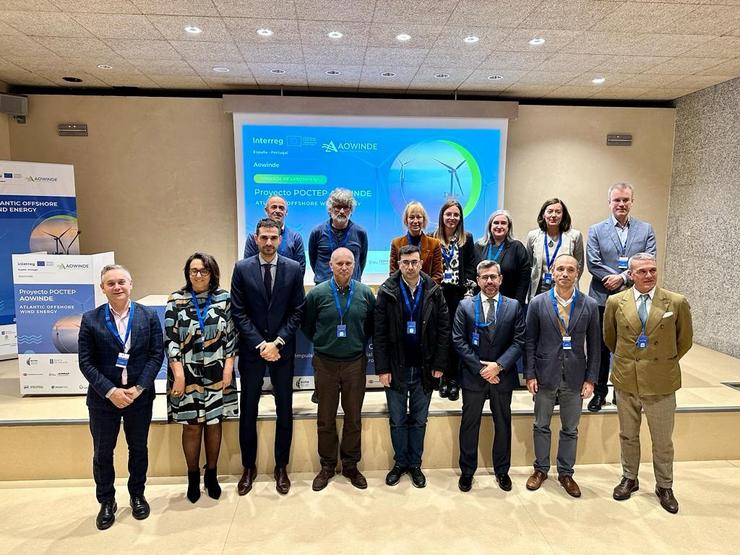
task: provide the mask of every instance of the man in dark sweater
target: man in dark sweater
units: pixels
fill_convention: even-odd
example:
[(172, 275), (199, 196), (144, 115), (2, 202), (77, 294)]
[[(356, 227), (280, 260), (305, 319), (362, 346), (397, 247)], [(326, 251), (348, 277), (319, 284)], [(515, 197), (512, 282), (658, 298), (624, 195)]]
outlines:
[[(375, 298), (370, 288), (352, 278), (356, 261), (348, 248), (341, 247), (333, 251), (329, 263), (333, 276), (314, 287), (307, 295), (302, 328), (306, 337), (314, 343), (313, 365), (315, 372), (315, 387), (318, 397), (317, 432), (321, 469), (311, 485), (314, 491), (323, 490), (336, 472), (338, 450), (342, 463), (342, 473), (357, 488), (366, 489), (367, 481), (357, 468), (361, 455), (361, 411), (365, 393), (367, 360), (366, 347), (372, 333)], [(336, 425), (337, 408), (341, 398), (344, 415), (341, 445), (338, 437)]]

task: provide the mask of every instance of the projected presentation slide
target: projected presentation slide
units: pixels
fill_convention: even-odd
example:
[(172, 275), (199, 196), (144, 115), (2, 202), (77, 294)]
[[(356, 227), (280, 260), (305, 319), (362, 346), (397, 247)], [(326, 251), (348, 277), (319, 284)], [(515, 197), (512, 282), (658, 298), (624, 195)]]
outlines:
[[(380, 283), (388, 275), (390, 239), (405, 233), (401, 218), (405, 205), (411, 201), (420, 201), (428, 211), (430, 220), (426, 232), (431, 234), (436, 227), (440, 207), (450, 197), (456, 198), (463, 207), (466, 228), (477, 237), (482, 235), (488, 216), (499, 207), (502, 191), (506, 136), (506, 120), (393, 118), (314, 118), (315, 123), (288, 124), (307, 116), (271, 116), (239, 114), (234, 114), (239, 192), (240, 249), (243, 249), (245, 233), (253, 233), (255, 223), (264, 216), (263, 207), (270, 195), (282, 195), (287, 201), (290, 210), (285, 224), (303, 236), (306, 247), (311, 229), (328, 220), (326, 202), (328, 194), (336, 187), (351, 189), (358, 203), (351, 219), (368, 230), (369, 244), (368, 259), (363, 278), (367, 283)], [(312, 283), (312, 272), (307, 268), (306, 283)]]

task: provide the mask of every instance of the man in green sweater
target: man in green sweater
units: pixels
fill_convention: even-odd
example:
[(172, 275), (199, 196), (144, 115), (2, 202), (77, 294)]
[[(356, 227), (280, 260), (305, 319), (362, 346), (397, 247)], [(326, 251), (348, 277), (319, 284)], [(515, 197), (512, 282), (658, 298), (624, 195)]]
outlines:
[[(354, 271), (355, 261), (352, 252), (341, 246), (333, 252), (330, 261), (332, 278), (315, 286), (307, 295), (302, 329), (307, 338), (314, 343), (313, 365), (315, 372), (315, 388), (318, 394), (317, 432), (321, 470), (313, 480), (312, 489), (318, 491), (324, 489), (335, 474), (339, 454), (342, 464), (342, 474), (350, 480), (353, 486), (364, 490), (367, 486), (367, 481), (357, 468), (361, 455), (361, 411), (365, 393), (367, 360), (366, 347), (372, 334), (375, 298), (370, 288), (351, 278)], [(336, 418), (340, 397), (344, 414), (341, 445), (337, 433)]]

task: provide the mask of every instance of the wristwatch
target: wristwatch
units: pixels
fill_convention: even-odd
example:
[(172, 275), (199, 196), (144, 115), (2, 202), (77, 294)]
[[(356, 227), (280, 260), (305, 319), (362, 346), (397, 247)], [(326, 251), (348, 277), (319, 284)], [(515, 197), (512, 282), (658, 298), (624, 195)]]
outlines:
[(144, 387), (138, 384), (135, 387), (138, 393), (141, 394), (145, 389)]

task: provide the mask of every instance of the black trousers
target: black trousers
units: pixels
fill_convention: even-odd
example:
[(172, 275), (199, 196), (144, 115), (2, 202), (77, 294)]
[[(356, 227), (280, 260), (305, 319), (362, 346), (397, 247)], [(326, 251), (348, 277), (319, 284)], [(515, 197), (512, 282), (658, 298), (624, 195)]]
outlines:
[[(455, 313), (465, 293), (466, 289), (460, 286), (443, 284), (442, 287), (444, 297), (448, 308), (451, 330), (454, 323)], [(445, 380), (455, 382), (459, 384), (460, 378), (460, 360), (452, 342), (452, 338), (450, 333), (450, 340), (448, 350), (448, 365), (444, 372), (444, 376)]]
[(492, 449), (492, 460), (495, 474), (508, 474), (511, 464), (511, 409), (512, 391), (500, 392), (490, 383), (483, 391), (475, 391), (463, 388), (463, 403), (461, 424), (459, 433), (460, 453), (459, 465), (463, 475), (473, 475), (477, 469), (479, 434), (483, 407), (487, 396), (490, 398), (490, 405), (494, 426), (494, 437)]
[(257, 443), (257, 427), (258, 407), (265, 374), (268, 369), (273, 389), (277, 419), (276, 423), (274, 453), (276, 467), (287, 466), (292, 441), (293, 423), (292, 398), (293, 358), (288, 361), (280, 360), (276, 363), (250, 360), (240, 356), (239, 367), (241, 387), (239, 438), (243, 468), (251, 468), (256, 465)]
[(89, 408), (89, 422), (93, 443), (93, 474), (96, 485), (96, 496), (99, 503), (114, 500), (115, 496), (114, 480), (115, 482), (114, 452), (122, 421), (129, 452), (128, 463), (129, 478), (128, 489), (130, 496), (144, 494), (148, 464), (148, 434), (152, 416), (152, 401), (147, 400), (140, 406), (136, 406), (136, 402), (122, 411), (111, 404), (111, 409)]
[[(602, 335), (601, 350), (601, 356), (598, 381), (594, 388), (594, 394), (597, 394), (606, 397), (608, 390), (608, 385), (611, 353), (603, 340), (603, 336)], [(605, 306), (599, 306), (599, 325), (601, 330), (603, 330), (603, 325)]]

